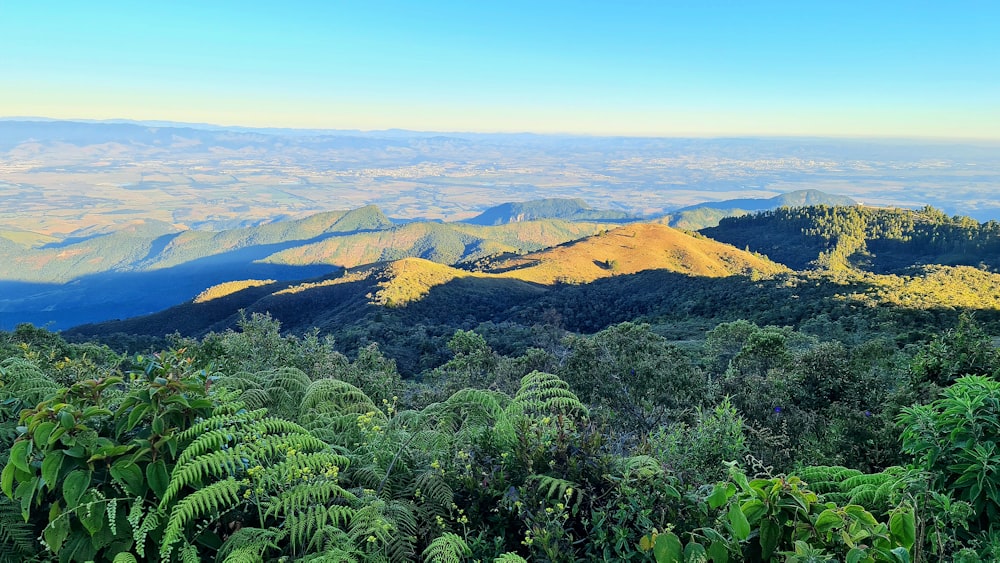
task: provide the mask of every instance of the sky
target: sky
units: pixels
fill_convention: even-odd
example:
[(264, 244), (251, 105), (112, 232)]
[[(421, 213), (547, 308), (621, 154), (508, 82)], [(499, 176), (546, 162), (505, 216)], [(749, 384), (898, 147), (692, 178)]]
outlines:
[(777, 2), (691, 0), (627, 1), (466, 0), (461, 2), (360, 0), (356, 1), (87, 1), (0, 0), (0, 116), (38, 116), (54, 118), (163, 120), (245, 126), (375, 130), (393, 128), (433, 131), (520, 132), (661, 136), (787, 135), (974, 138), (1000, 139), (1000, 1), (878, 1), (804, 0)]

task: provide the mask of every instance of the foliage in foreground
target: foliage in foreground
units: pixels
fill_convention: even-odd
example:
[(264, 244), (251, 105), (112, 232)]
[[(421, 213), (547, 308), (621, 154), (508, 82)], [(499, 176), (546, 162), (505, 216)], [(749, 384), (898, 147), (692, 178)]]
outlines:
[(664, 341), (643, 325), (624, 323), (593, 336), (566, 339), (559, 348), (508, 358), (497, 355), (474, 333), (458, 332), (450, 347), (455, 358), (433, 374), (434, 387), (401, 381), (392, 363), (371, 346), (350, 360), (316, 337), (282, 337), (275, 322), (253, 316), (242, 329), (151, 355), (125, 359), (95, 347), (74, 347), (40, 332), (23, 331), (0, 357), (0, 425), (4, 466), (0, 480), (0, 552), (10, 560), (425, 561), (989, 561), (1000, 552), (1000, 532), (992, 526), (998, 506), (996, 407), (1000, 391), (994, 379), (968, 373), (996, 373), (998, 358), (969, 320), (901, 361), (896, 352), (877, 342), (848, 347), (785, 329), (742, 322), (720, 325), (696, 351)]

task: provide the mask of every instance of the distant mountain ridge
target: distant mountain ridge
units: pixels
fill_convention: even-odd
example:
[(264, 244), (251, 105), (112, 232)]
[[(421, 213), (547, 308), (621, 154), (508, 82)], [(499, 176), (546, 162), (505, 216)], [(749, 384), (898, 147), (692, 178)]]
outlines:
[(815, 189), (804, 189), (781, 194), (770, 198), (756, 198), (734, 199), (712, 202), (707, 202), (679, 209), (678, 212), (707, 208), (724, 210), (737, 209), (748, 211), (761, 211), (785, 207), (799, 207), (820, 205), (843, 206), (857, 205), (857, 201), (849, 197), (831, 194)]
[(641, 219), (626, 212), (606, 209), (594, 209), (581, 198), (547, 198), (522, 202), (509, 202), (487, 209), (479, 215), (463, 222), (479, 225), (497, 225), (543, 219), (561, 219), (571, 221), (617, 222), (635, 221)]
[(783, 207), (798, 207), (819, 205), (838, 206), (851, 206), (859, 203), (849, 197), (831, 194), (815, 189), (806, 189), (793, 191), (769, 198), (756, 198), (734, 199), (712, 202), (707, 202), (679, 209), (659, 219), (658, 221), (673, 227), (689, 230), (697, 230), (718, 225), (719, 221), (725, 217), (741, 216), (756, 212), (777, 209)]

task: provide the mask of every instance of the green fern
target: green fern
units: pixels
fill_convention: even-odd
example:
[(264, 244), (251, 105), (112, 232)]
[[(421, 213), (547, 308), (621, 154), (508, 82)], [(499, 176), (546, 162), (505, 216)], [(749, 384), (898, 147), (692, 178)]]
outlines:
[(494, 559), (494, 563), (527, 563), (527, 560), (516, 554), (507, 552)]
[(50, 396), (61, 388), (57, 383), (41, 371), (34, 363), (27, 359), (16, 357), (11, 357), (0, 362), (0, 400), (17, 399), (23, 406), (33, 406)]
[(0, 495), (0, 553), (11, 559), (24, 560), (28, 559), (31, 555), (41, 550), (35, 538), (36, 534), (32, 525), (24, 520), (20, 506), (14, 504), (4, 495)]
[(424, 561), (427, 563), (461, 563), (464, 557), (471, 556), (473, 552), (462, 538), (454, 533), (446, 532), (433, 540), (423, 552)]
[[(161, 558), (168, 559), (176, 544), (184, 538), (185, 527), (199, 518), (216, 515), (240, 503), (240, 498), (238, 493), (241, 488), (241, 484), (232, 478), (215, 482), (184, 497), (171, 510), (160, 547)], [(182, 559), (187, 548), (182, 549)]]
[(663, 476), (664, 472), (663, 468), (659, 461), (652, 457), (647, 455), (638, 455), (627, 457), (621, 459), (621, 468), (622, 474), (626, 476), (644, 480), (649, 479), (654, 479)]
[(510, 406), (513, 411), (536, 417), (562, 414), (568, 416), (582, 418), (587, 418), (589, 414), (588, 410), (570, 389), (567, 383), (555, 375), (535, 371), (523, 377), (521, 381), (521, 385)]
[(531, 481), (537, 481), (536, 489), (545, 497), (551, 500), (562, 500), (568, 505), (579, 506), (583, 499), (582, 492), (578, 486), (571, 482), (563, 479), (544, 475), (531, 475), (528, 480)]

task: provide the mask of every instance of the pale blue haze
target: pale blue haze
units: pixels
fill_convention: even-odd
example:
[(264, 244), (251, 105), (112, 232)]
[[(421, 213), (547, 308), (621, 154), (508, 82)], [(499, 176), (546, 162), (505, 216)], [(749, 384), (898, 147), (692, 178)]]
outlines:
[(256, 126), (463, 131), (520, 131), (657, 135), (839, 135), (1000, 138), (1000, 2), (543, 2), (384, 2), (70, 2), (0, 0), (0, 116), (154, 119)]

